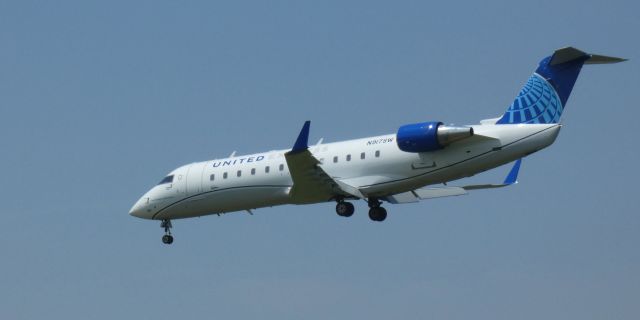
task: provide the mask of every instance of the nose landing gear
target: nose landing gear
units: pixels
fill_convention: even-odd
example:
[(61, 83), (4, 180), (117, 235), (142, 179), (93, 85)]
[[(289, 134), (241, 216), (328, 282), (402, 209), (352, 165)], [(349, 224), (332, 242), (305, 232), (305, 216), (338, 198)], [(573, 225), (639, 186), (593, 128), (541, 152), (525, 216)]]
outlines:
[(162, 238), (162, 242), (165, 244), (172, 244), (174, 240), (170, 230), (172, 227), (171, 221), (167, 219), (161, 221), (161, 228), (164, 228), (165, 232), (165, 234)]

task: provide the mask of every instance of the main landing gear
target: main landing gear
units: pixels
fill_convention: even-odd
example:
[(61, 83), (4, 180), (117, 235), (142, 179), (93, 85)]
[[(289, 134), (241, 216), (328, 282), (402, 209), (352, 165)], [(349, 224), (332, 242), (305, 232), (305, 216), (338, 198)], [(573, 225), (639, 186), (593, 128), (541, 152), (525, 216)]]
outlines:
[(385, 220), (387, 216), (387, 212), (385, 208), (381, 207), (382, 202), (377, 199), (373, 198), (368, 199), (368, 204), (370, 208), (369, 213), (369, 217), (372, 221), (376, 221), (381, 222)]
[[(381, 207), (382, 202), (376, 198), (368, 198), (368, 204), (370, 208), (369, 212), (369, 216), (372, 221), (376, 221), (380, 222), (385, 220), (387, 216), (387, 212), (385, 208)], [(344, 201), (343, 199), (338, 199), (336, 206), (336, 211), (339, 216), (345, 217), (349, 217), (353, 215), (354, 211), (354, 206), (352, 203)]]
[(171, 221), (167, 219), (163, 220), (162, 219), (161, 225), (162, 229), (163, 227), (165, 231), (165, 235), (162, 238), (162, 242), (165, 244), (172, 244), (174, 240), (170, 230), (172, 227)]
[(348, 217), (352, 216), (355, 210), (353, 204), (349, 202), (345, 202), (344, 200), (339, 200), (337, 203), (336, 207), (336, 211), (338, 215), (344, 217)]

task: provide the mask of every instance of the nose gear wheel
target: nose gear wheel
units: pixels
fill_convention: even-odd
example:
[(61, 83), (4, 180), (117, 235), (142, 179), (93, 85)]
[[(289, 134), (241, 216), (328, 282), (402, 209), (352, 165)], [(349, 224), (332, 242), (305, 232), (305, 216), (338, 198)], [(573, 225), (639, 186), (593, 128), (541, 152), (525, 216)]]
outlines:
[(172, 227), (171, 221), (167, 219), (161, 221), (161, 227), (165, 229), (165, 234), (162, 238), (162, 242), (165, 244), (172, 244), (174, 239), (172, 235), (170, 230)]

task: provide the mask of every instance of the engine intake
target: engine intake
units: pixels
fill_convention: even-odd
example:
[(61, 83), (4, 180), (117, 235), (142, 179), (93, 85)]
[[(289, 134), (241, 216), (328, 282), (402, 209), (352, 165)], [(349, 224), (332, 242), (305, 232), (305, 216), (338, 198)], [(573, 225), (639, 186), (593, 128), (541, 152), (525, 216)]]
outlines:
[(444, 126), (442, 122), (426, 122), (422, 123), (410, 124), (399, 127), (396, 139), (398, 146), (402, 151), (416, 153), (434, 151), (441, 149), (454, 142), (473, 136), (473, 128), (469, 127), (454, 127)]

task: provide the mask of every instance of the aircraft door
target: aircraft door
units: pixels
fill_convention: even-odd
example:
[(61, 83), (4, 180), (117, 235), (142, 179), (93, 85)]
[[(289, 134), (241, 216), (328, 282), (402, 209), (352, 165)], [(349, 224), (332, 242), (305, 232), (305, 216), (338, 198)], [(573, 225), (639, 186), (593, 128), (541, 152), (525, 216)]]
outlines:
[(186, 176), (186, 192), (189, 194), (199, 194), (202, 190), (202, 183), (203, 171), (205, 167), (205, 163), (197, 163), (189, 166)]
[(186, 173), (188, 169), (186, 170), (180, 170), (176, 172), (174, 177), (174, 181), (171, 187), (176, 194), (179, 195), (184, 194), (185, 192), (186, 177), (185, 174)]

